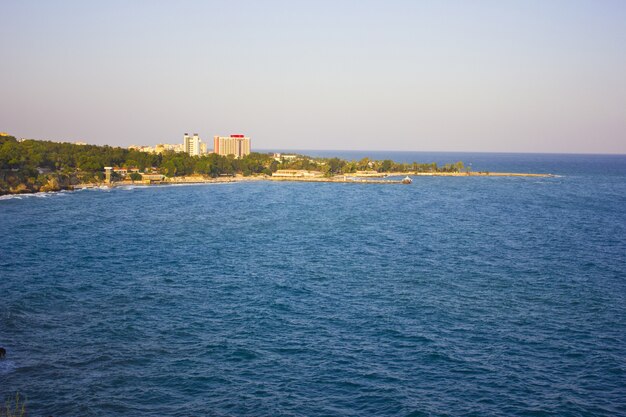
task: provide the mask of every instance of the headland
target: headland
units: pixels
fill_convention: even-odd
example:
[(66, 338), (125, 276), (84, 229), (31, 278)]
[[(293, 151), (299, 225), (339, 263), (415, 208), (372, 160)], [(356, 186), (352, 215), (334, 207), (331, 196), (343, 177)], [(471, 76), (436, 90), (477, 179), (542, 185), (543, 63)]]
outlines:
[(240, 156), (212, 153), (197, 155), (166, 149), (159, 153), (114, 147), (24, 139), (18, 140), (11, 135), (0, 136), (0, 195), (68, 190), (101, 186), (190, 184), (256, 181), (380, 184), (396, 184), (411, 183), (406, 178), (427, 176), (458, 177), (546, 177), (552, 175), (539, 173), (474, 172), (461, 161), (439, 165), (433, 162), (421, 162), (403, 163), (390, 160), (373, 160), (366, 157), (355, 162), (338, 158), (317, 158), (304, 155), (250, 152)]

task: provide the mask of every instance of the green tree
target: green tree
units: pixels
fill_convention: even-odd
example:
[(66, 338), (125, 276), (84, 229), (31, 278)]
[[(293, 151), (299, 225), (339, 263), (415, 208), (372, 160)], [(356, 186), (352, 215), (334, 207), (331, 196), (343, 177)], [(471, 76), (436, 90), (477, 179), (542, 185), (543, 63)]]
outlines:
[(383, 172), (390, 172), (393, 166), (393, 161), (388, 159), (383, 161), (380, 167), (380, 171)]
[(342, 172), (342, 168), (345, 166), (346, 162), (338, 158), (330, 158), (327, 163), (328, 169), (328, 173), (331, 174), (338, 174)]

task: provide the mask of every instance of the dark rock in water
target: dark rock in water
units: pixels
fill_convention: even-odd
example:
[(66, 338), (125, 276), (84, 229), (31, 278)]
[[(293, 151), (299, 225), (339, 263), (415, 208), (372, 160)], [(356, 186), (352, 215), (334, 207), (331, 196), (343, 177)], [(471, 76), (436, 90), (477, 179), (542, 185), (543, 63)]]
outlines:
[(6, 349), (2, 347), (0, 347), (0, 358), (2, 358), (6, 356)]

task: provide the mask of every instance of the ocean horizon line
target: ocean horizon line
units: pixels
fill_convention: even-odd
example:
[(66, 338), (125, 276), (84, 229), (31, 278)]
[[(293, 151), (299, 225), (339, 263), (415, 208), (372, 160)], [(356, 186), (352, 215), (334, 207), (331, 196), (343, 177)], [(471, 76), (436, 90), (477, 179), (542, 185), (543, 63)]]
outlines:
[(581, 152), (527, 152), (495, 151), (447, 151), (425, 150), (402, 150), (360, 149), (306, 149), (284, 148), (260, 148), (253, 151), (256, 152), (291, 152), (295, 153), (316, 152), (347, 152), (364, 153), (368, 152), (381, 153), (415, 153), (460, 154), (489, 154), (512, 155), (578, 155), (582, 156), (586, 155), (609, 156), (626, 156), (626, 153)]

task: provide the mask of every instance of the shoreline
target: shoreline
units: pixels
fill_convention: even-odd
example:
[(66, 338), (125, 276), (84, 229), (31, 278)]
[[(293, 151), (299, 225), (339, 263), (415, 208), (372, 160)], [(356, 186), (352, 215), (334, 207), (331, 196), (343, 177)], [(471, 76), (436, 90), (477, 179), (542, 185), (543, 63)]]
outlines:
[(555, 177), (555, 174), (527, 173), (492, 172), (484, 171), (479, 172), (410, 172), (405, 172), (389, 173), (389, 176), (445, 176), (456, 177), (477, 176), (514, 177)]
[[(177, 185), (212, 184), (233, 183), (263, 181), (284, 182), (342, 183), (357, 184), (402, 184), (402, 179), (395, 179), (394, 177), (518, 177), (551, 178), (557, 176), (553, 174), (523, 173), (489, 172), (392, 172), (382, 173), (378, 176), (340, 175), (332, 177), (274, 177), (265, 175), (249, 176), (218, 177), (216, 178), (196, 176), (180, 177), (174, 177), (167, 180), (154, 183), (147, 183), (139, 181), (131, 182), (116, 182), (108, 184), (104, 182), (98, 183), (82, 183), (54, 191), (76, 191), (84, 189), (104, 188), (114, 188), (126, 186), (139, 186), (143, 187)], [(0, 194), (0, 196), (11, 196), (28, 195), (51, 192), (49, 191), (40, 191), (36, 192), (25, 192)]]
[(215, 178), (198, 176), (174, 177), (167, 180), (156, 183), (132, 182), (117, 182), (109, 184), (104, 183), (90, 184), (78, 184), (74, 186), (75, 189), (88, 188), (96, 188), (102, 186), (114, 187), (131, 185), (140, 186), (172, 185), (195, 184), (251, 182), (260, 181), (289, 182), (345, 183), (368, 184), (401, 184), (403, 179), (395, 179), (395, 177), (418, 177), (422, 176), (429, 177), (437, 176), (444, 177), (520, 177), (551, 178), (557, 176), (553, 174), (527, 173), (487, 172), (426, 172), (390, 172), (375, 176), (350, 174), (338, 175), (331, 177), (280, 177), (264, 175), (247, 176), (219, 177)]

